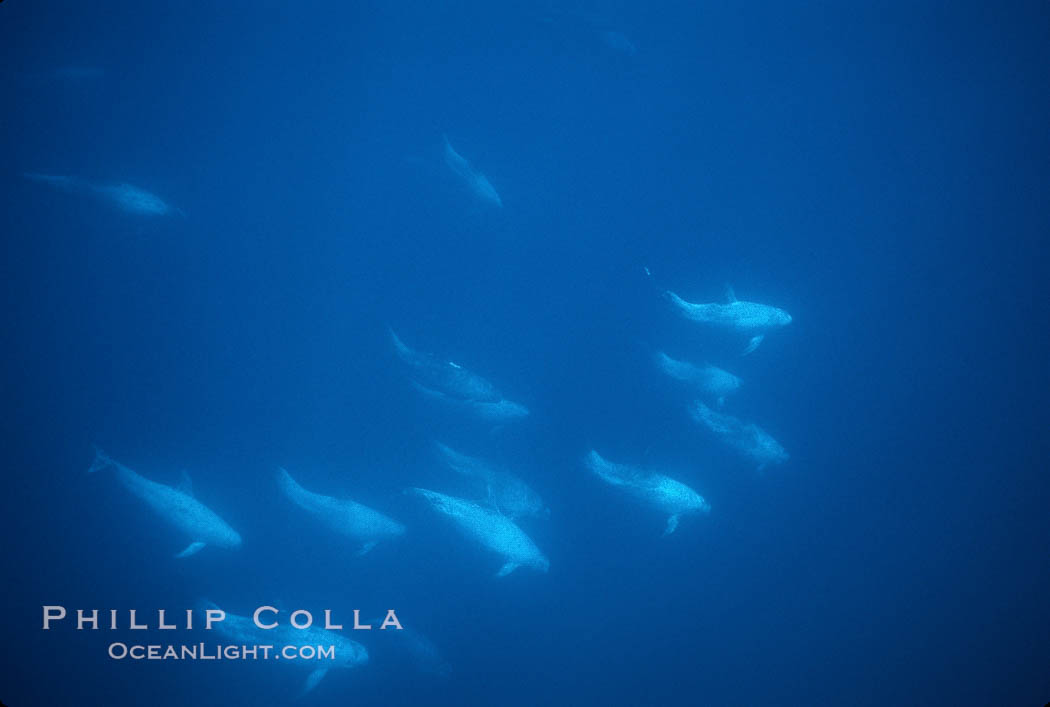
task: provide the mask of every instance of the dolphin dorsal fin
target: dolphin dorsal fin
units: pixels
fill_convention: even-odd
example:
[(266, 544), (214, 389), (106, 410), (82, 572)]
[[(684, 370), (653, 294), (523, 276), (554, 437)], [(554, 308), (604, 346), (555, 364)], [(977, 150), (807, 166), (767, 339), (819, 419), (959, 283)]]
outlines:
[(725, 287), (724, 295), (727, 302), (729, 303), (733, 303), (738, 301), (732, 286), (727, 284)]
[(186, 470), (182, 470), (180, 473), (180, 479), (176, 489), (181, 492), (192, 497), (194, 495), (193, 490), (193, 486), (191, 478)]
[(305, 682), (300, 695), (306, 694), (315, 688), (325, 676), (328, 672), (328, 668), (318, 668), (310, 673)]

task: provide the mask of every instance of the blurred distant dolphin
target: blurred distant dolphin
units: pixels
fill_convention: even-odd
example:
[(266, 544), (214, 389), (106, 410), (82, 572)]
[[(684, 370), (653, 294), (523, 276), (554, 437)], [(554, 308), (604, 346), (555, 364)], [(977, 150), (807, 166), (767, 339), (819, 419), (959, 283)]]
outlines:
[(402, 361), (408, 365), (415, 380), (425, 387), (435, 390), (451, 398), (481, 402), (498, 402), (503, 398), (490, 382), (453, 362), (440, 360), (432, 355), (414, 350), (405, 345), (392, 329), (388, 329), (397, 354)]
[(709, 364), (698, 366), (688, 362), (674, 359), (662, 352), (658, 352), (655, 357), (656, 365), (667, 375), (680, 381), (688, 383), (702, 392), (706, 393), (716, 400), (718, 405), (722, 405), (726, 396), (738, 390), (741, 384), (741, 379), (725, 370)]
[(737, 300), (731, 287), (726, 289), (726, 303), (714, 303), (698, 304), (687, 302), (670, 290), (666, 292), (667, 297), (682, 316), (690, 320), (729, 329), (751, 336), (750, 342), (742, 354), (746, 355), (754, 351), (762, 342), (767, 332), (788, 325), (792, 320), (790, 314), (776, 307), (750, 302)]
[(225, 548), (238, 548), (242, 541), (240, 535), (228, 525), (215, 513), (194, 498), (189, 477), (184, 471), (179, 488), (174, 488), (148, 480), (109, 457), (98, 448), (88, 473), (114, 468), (121, 484), (170, 524), (175, 526), (193, 539), (190, 545), (175, 557), (183, 558), (193, 555), (209, 544)]
[(697, 400), (689, 409), (693, 419), (702, 424), (715, 434), (726, 444), (757, 463), (760, 471), (770, 464), (782, 463), (789, 459), (789, 455), (777, 441), (756, 424), (744, 422), (733, 416), (717, 412)]
[(451, 361), (443, 361), (431, 355), (414, 350), (405, 345), (393, 330), (388, 328), (397, 355), (407, 365), (415, 387), (423, 394), (480, 418), (495, 421), (504, 421), (528, 415), (528, 409), (517, 403), (504, 399), (500, 393), (489, 381)]
[(549, 568), (549, 561), (526, 534), (511, 520), (497, 511), (487, 509), (474, 502), (419, 488), (413, 488), (407, 490), (426, 499), (434, 509), (452, 519), (462, 530), (486, 547), (505, 557), (505, 563), (497, 574), (498, 578), (506, 576), (520, 566), (527, 566), (546, 573)]
[(362, 543), (359, 554), (364, 555), (373, 548), (380, 540), (402, 536), (405, 531), (404, 526), (379, 512), (348, 499), (338, 499), (308, 491), (298, 484), (284, 468), (278, 468), (278, 482), (285, 495), (296, 505), (312, 514), (324, 525), (332, 530)]
[(464, 158), (453, 149), (447, 137), (443, 135), (445, 161), (454, 174), (461, 179), (475, 196), (483, 201), (498, 207), (503, 206), (499, 195), (484, 174), (477, 170)]
[(127, 183), (111, 184), (97, 184), (73, 177), (57, 175), (50, 175), (35, 173), (24, 173), (25, 178), (68, 192), (84, 193), (98, 197), (111, 203), (126, 212), (150, 216), (161, 216), (175, 213), (185, 216), (181, 209), (174, 208), (156, 195)]
[[(278, 660), (278, 664), (308, 666), (322, 664), (308, 675), (300, 694), (304, 694), (317, 686), (330, 669), (350, 669), (369, 663), (369, 653), (363, 645), (344, 636), (338, 630), (324, 629), (315, 624), (305, 629), (299, 629), (280, 621), (276, 627), (265, 629), (260, 628), (252, 617), (235, 615), (226, 612), (210, 601), (205, 600), (200, 602), (204, 609), (223, 612), (224, 618), (213, 623), (212, 628), (232, 642), (245, 646), (272, 646), (277, 656), (281, 650), (290, 646), (333, 647), (335, 657), (317, 661), (297, 660)], [(274, 615), (268, 611), (263, 614), (266, 623), (274, 623)]]
[(518, 403), (504, 399), (493, 402), (457, 399), (413, 381), (413, 386), (422, 394), (445, 405), (454, 410), (466, 413), (477, 418), (493, 422), (504, 422), (524, 417), (529, 415), (529, 409)]
[(528, 516), (549, 517), (550, 512), (539, 495), (521, 479), (506, 471), (494, 467), (484, 460), (462, 454), (441, 443), (435, 443), (443, 460), (450, 468), (458, 473), (472, 478), (485, 488), (488, 499), (495, 505), (498, 511), (513, 519), (517, 519)]
[(669, 515), (664, 535), (668, 535), (676, 531), (681, 514), (698, 512), (709, 513), (711, 509), (706, 500), (694, 490), (682, 483), (661, 474), (645, 471), (629, 466), (610, 462), (599, 455), (595, 450), (591, 450), (584, 460), (588, 469), (604, 481), (653, 506)]
[[(442, 657), (436, 645), (427, 637), (409, 627), (403, 627), (395, 631), (383, 631), (376, 639), (390, 643), (403, 658), (415, 668), (418, 672), (443, 677), (449, 676), (452, 671), (451, 665)], [(368, 625), (382, 625), (384, 618), (380, 616), (368, 621)]]

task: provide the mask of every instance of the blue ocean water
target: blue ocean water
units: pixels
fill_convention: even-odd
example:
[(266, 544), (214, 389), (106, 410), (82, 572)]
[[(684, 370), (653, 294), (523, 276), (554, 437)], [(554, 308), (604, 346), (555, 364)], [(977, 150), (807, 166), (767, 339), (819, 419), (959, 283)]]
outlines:
[[(1050, 15), (1045, 3), (754, 4), (243, 3), (208, 5), (7, 1), (0, 4), (0, 80), (4, 88), (2, 257), (4, 442), (0, 700), (7, 705), (327, 704), (578, 705), (1042, 704), (1050, 699), (1047, 262), (1050, 97), (1046, 77)], [(201, 629), (158, 631), (155, 611), (199, 608), (207, 600), (238, 616), (265, 605), (332, 613), (344, 625), (395, 609), (407, 633), (342, 632), (368, 649), (368, 663), (330, 673), (300, 698), (310, 667), (273, 661), (111, 660), (109, 644), (216, 642)], [(550, 515), (515, 520), (550, 563), (495, 577), (505, 559), (406, 489), (434, 489), (506, 518), (495, 496), (442, 463), (438, 442), (515, 474), (542, 496)], [(239, 532), (243, 544), (174, 558), (191, 540), (107, 473), (87, 474), (96, 445), (142, 477), (174, 488), (187, 470), (195, 498)], [(697, 393), (653, 364), (659, 352), (738, 375), (741, 387), (713, 410), (762, 427), (790, 456), (763, 468), (688, 415)], [(366, 553), (281, 495), (278, 466), (311, 491), (378, 509), (406, 528)], [(668, 303), (667, 289), (694, 303), (728, 303), (727, 285), (739, 299), (783, 308), (793, 317), (744, 357), (750, 335), (686, 320)], [(633, 469), (642, 488), (658, 473), (687, 484), (711, 505), (663, 536), (669, 513), (588, 471), (590, 450)], [(493, 420), (473, 400), (430, 390), (416, 361), (484, 378), (529, 415)], [(75, 630), (75, 609), (118, 609), (122, 629)], [(71, 616), (46, 632), (40, 626), (44, 605), (66, 606)], [(150, 621), (150, 631), (126, 630), (129, 609)], [(399, 359), (391, 329), (421, 358)]]

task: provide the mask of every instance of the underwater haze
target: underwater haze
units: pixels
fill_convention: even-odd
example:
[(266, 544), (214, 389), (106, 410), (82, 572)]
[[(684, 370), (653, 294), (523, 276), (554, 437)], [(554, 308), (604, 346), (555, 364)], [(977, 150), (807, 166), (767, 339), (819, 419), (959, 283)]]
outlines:
[[(1050, 700), (1050, 293), (1049, 289), (1050, 9), (1045, 3), (246, 3), (86, 3), (10, 0), (0, 3), (0, 80), (4, 101), (0, 179), (3, 430), (0, 693), (3, 705), (727, 705), (1042, 704)], [(250, 645), (334, 645), (334, 659), (255, 660), (114, 656), (114, 645)], [(99, 628), (77, 628), (76, 610), (100, 610)], [(310, 611), (316, 624), (302, 632), (289, 624), (293, 610)], [(251, 621), (257, 607), (274, 607), (272, 631)], [(378, 629), (392, 609), (401, 628)], [(321, 627), (326, 609), (343, 631)], [(205, 630), (208, 610), (227, 617)], [(177, 628), (158, 628), (162, 608)], [(57, 605), (67, 614), (42, 628)]]

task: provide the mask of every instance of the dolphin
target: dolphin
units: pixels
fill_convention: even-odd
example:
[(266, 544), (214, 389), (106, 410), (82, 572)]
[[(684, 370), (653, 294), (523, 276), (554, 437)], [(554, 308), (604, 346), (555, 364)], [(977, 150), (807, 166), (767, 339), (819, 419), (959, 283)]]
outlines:
[(439, 442), (435, 444), (442, 459), (453, 471), (474, 479), (486, 489), (487, 498), (501, 513), (515, 520), (528, 516), (549, 517), (550, 512), (539, 495), (521, 479), (511, 473), (492, 466), (484, 460), (462, 454)]
[(108, 184), (98, 184), (74, 177), (33, 173), (24, 173), (25, 178), (42, 183), (63, 191), (88, 194), (105, 200), (126, 212), (147, 216), (163, 216), (175, 213), (186, 216), (181, 209), (174, 208), (157, 195), (128, 183)]
[(711, 507), (705, 499), (690, 487), (678, 481), (663, 475), (608, 461), (599, 455), (595, 450), (591, 450), (585, 458), (585, 464), (588, 469), (604, 481), (653, 506), (669, 515), (663, 536), (671, 534), (676, 530), (681, 515), (695, 512), (710, 513)]
[(789, 455), (777, 441), (757, 425), (752, 423), (746, 423), (737, 418), (727, 414), (716, 412), (700, 401), (695, 401), (690, 408), (690, 413), (694, 420), (702, 424), (715, 434), (726, 444), (757, 463), (759, 472), (770, 464), (782, 463), (789, 459)]
[[(279, 651), (288, 646), (332, 647), (335, 659), (329, 659), (309, 673), (300, 694), (304, 694), (314, 689), (331, 669), (348, 669), (366, 665), (369, 661), (369, 653), (363, 645), (344, 636), (337, 630), (324, 629), (313, 625), (302, 630), (281, 622), (278, 626), (268, 629), (261, 629), (252, 617), (235, 615), (225, 612), (212, 602), (206, 600), (201, 602), (203, 608), (208, 610), (223, 611), (224, 619), (213, 623), (212, 628), (232, 642), (244, 645), (273, 645), (273, 651)], [(279, 660), (280, 664), (316, 665), (321, 661)], [(267, 613), (267, 624), (273, 620), (272, 614)]]
[(315, 516), (320, 522), (331, 530), (363, 543), (358, 555), (363, 555), (370, 551), (380, 540), (402, 536), (406, 530), (404, 526), (379, 512), (349, 499), (338, 499), (309, 491), (300, 486), (284, 468), (278, 468), (278, 484), (286, 496), (295, 504)]
[(499, 391), (487, 380), (452, 361), (443, 361), (430, 354), (419, 352), (405, 345), (394, 331), (387, 328), (398, 357), (407, 365), (414, 387), (426, 396), (439, 401), (457, 410), (466, 412), (478, 418), (499, 422), (527, 416), (530, 412), (523, 405), (504, 399)]
[(746, 355), (757, 349), (768, 332), (785, 326), (792, 321), (791, 315), (777, 307), (750, 302), (737, 300), (731, 287), (726, 289), (726, 303), (697, 304), (686, 301), (670, 290), (666, 291), (666, 295), (672, 304), (682, 316), (690, 320), (732, 330), (752, 337), (742, 355)]
[(498, 207), (502, 207), (502, 202), (499, 195), (484, 174), (477, 170), (464, 158), (453, 149), (447, 137), (443, 135), (445, 162), (456, 176), (461, 179), (475, 196), (482, 201)]
[(397, 355), (409, 368), (414, 379), (425, 387), (439, 392), (450, 398), (470, 401), (495, 403), (503, 399), (492, 383), (451, 361), (442, 361), (430, 354), (419, 352), (406, 346), (393, 330), (388, 329)]
[(413, 386), (424, 396), (437, 401), (458, 412), (464, 412), (471, 416), (484, 420), (499, 423), (522, 418), (529, 415), (529, 409), (523, 405), (504, 399), (494, 402), (457, 399), (444, 394), (413, 381)]
[(420, 488), (412, 488), (407, 490), (426, 499), (435, 510), (449, 517), (464, 531), (485, 547), (503, 556), (506, 560), (496, 576), (501, 577), (508, 575), (520, 566), (527, 566), (542, 572), (549, 571), (549, 561), (530, 538), (511, 520), (497, 511), (487, 509), (471, 501)]
[[(409, 627), (403, 627), (394, 631), (383, 631), (378, 638), (391, 644), (393, 653), (400, 654), (401, 659), (415, 668), (418, 672), (447, 678), (451, 673), (451, 665), (443, 659), (436, 645), (427, 637)], [(384, 617), (376, 617), (367, 623), (374, 626), (383, 624)]]
[(700, 391), (709, 395), (716, 400), (719, 406), (723, 405), (725, 397), (739, 389), (741, 382), (740, 378), (718, 367), (707, 364), (700, 366), (687, 362), (674, 359), (662, 352), (658, 352), (655, 357), (656, 364), (660, 370), (669, 376), (678, 380), (689, 384)]
[(180, 486), (174, 488), (148, 480), (125, 466), (115, 461), (97, 448), (95, 457), (88, 472), (92, 473), (107, 469), (114, 469), (120, 482), (134, 495), (146, 503), (155, 513), (190, 537), (193, 541), (175, 557), (181, 558), (188, 557), (198, 552), (208, 544), (225, 548), (237, 548), (242, 544), (241, 536), (215, 513), (193, 497), (192, 484), (188, 475), (183, 471)]

